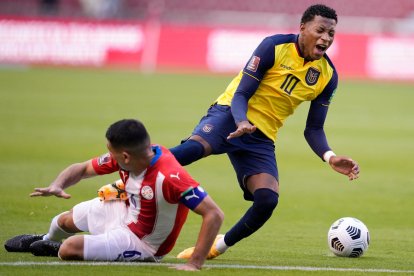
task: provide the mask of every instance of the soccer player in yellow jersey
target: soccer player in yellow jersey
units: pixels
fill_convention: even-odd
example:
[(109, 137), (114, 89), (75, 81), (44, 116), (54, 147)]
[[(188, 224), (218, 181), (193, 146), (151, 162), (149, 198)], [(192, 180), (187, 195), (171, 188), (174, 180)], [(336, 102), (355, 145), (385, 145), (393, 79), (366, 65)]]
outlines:
[[(335, 10), (324, 5), (312, 5), (304, 13), (301, 20), (299, 34), (274, 35), (264, 39), (254, 52), (244, 68), (230, 83), (224, 93), (220, 95), (194, 130), (190, 138), (171, 150), (181, 164), (186, 165), (211, 154), (227, 153), (237, 175), (239, 184), (244, 193), (244, 198), (254, 202), (242, 218), (224, 235), (218, 235), (208, 257), (213, 258), (225, 252), (229, 247), (258, 230), (271, 216), (278, 203), (279, 192), (278, 173), (276, 162), (274, 144), (278, 130), (299, 104), (305, 101), (311, 101), (304, 134), (309, 145), (316, 154), (336, 171), (348, 176), (351, 181), (359, 176), (359, 167), (355, 161), (348, 157), (335, 155), (329, 146), (323, 128), (329, 105), (337, 87), (338, 75), (326, 52), (334, 40), (337, 17)], [(178, 258), (189, 259), (194, 249), (190, 247), (179, 254)]]

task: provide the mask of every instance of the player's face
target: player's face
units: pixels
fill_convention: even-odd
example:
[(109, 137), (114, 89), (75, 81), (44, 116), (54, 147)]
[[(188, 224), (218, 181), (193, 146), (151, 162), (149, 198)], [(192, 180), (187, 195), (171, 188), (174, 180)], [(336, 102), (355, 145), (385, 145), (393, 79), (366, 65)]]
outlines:
[(110, 142), (108, 142), (107, 145), (107, 147), (112, 156), (116, 161), (121, 169), (127, 171), (131, 171), (131, 169), (129, 163), (129, 156), (124, 151), (113, 148)]
[(323, 57), (326, 51), (332, 44), (334, 40), (335, 31), (336, 25), (336, 20), (327, 18), (320, 16), (315, 16), (313, 20), (300, 25), (299, 46), (304, 58), (308, 61), (317, 60)]

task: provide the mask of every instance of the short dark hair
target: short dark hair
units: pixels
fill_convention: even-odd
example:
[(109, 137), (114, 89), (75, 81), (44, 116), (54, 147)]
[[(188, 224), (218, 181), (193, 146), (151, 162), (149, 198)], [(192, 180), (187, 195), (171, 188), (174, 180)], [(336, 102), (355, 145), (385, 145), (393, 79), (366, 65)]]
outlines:
[(124, 119), (114, 123), (107, 129), (106, 136), (107, 139), (110, 143), (113, 148), (118, 149), (124, 148), (131, 151), (135, 153), (139, 153), (146, 148), (146, 147), (150, 142), (150, 138), (148, 133), (144, 125), (140, 121), (133, 119)]
[(326, 18), (333, 19), (337, 22), (338, 22), (337, 15), (335, 10), (325, 5), (321, 4), (317, 4), (309, 7), (306, 10), (303, 14), (301, 19), (301, 23), (306, 23), (313, 20), (315, 16), (319, 15)]

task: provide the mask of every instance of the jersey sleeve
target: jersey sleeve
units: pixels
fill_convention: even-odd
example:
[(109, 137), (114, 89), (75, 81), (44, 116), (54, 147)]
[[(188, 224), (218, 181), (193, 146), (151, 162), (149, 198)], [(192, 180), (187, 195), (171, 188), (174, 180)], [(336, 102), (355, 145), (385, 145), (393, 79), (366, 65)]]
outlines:
[(250, 59), (245, 66), (243, 70), (244, 75), (248, 75), (259, 81), (263, 78), (266, 72), (274, 65), (275, 57), (275, 43), (271, 37), (267, 37), (260, 43), (253, 53)]
[(338, 76), (335, 70), (331, 79), (321, 94), (311, 102), (306, 123), (306, 127), (304, 133), (306, 139), (309, 145), (314, 152), (323, 160), (323, 154), (327, 151), (331, 150), (328, 144), (326, 136), (324, 130), (324, 125), (328, 110), (329, 105), (337, 87), (338, 81)]
[(110, 153), (106, 153), (102, 155), (93, 159), (92, 160), (92, 165), (95, 171), (98, 175), (109, 174), (115, 172), (119, 170), (119, 167), (115, 159), (113, 159), (111, 154)]
[(163, 187), (163, 191), (164, 197), (169, 203), (174, 204), (179, 203), (182, 197), (187, 193), (193, 189), (199, 186), (199, 183), (194, 180), (183, 168), (177, 167), (177, 170), (171, 170), (167, 173), (166, 173)]
[(274, 65), (275, 53), (275, 48), (273, 40), (269, 37), (264, 39), (260, 45), (256, 49), (248, 62), (243, 69), (243, 74), (240, 82), (232, 100), (231, 109), (235, 122), (247, 121), (247, 106), (249, 99), (253, 96), (259, 85), (261, 80), (267, 71)]
[(328, 105), (330, 104), (332, 100), (334, 95), (337, 88), (338, 82), (338, 75), (336, 71), (334, 69), (333, 74), (330, 80), (320, 95), (313, 100), (312, 102), (315, 102), (322, 105)]

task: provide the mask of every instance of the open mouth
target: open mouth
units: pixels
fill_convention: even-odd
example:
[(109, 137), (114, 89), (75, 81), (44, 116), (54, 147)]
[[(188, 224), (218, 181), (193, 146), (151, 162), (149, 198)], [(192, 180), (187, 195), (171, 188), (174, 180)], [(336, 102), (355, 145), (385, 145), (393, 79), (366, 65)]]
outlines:
[(317, 46), (316, 44), (316, 49), (321, 53), (325, 52), (326, 51), (328, 47), (326, 45), (318, 44)]

